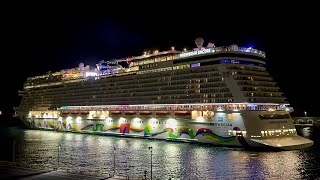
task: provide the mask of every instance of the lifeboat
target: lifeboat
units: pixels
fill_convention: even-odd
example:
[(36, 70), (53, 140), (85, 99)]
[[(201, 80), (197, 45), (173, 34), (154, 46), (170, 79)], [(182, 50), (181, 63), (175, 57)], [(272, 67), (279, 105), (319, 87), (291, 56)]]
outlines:
[(84, 114), (89, 114), (89, 112), (87, 111), (82, 111), (79, 113)]
[(124, 115), (135, 115), (137, 113), (133, 111), (129, 111), (124, 113), (126, 114)]
[(186, 116), (191, 115), (191, 112), (185, 111), (179, 111), (175, 112), (175, 115), (178, 116)]
[(171, 113), (164, 111), (158, 111), (157, 113), (156, 111), (156, 115), (160, 116), (169, 115)]
[(114, 115), (121, 115), (121, 112), (119, 111), (113, 111), (109, 114)]
[(70, 112), (68, 111), (61, 111), (62, 114), (68, 114)]
[(78, 111), (71, 111), (71, 114), (78, 114)]
[(141, 115), (151, 115), (152, 113), (148, 111), (144, 111), (139, 113)]

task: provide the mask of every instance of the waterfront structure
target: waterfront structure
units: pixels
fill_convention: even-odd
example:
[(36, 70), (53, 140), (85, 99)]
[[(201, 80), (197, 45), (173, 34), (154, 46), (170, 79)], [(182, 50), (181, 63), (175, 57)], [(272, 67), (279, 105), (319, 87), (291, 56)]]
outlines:
[(22, 100), (17, 111), (20, 119), (30, 128), (78, 132), (169, 140), (208, 143), (233, 146), (254, 147), (267, 147), (287, 150), (304, 148), (311, 146), (313, 142), (297, 135), (292, 119), (288, 113), (292, 110), (276, 83), (266, 70), (266, 56), (264, 52), (250, 47), (244, 48), (233, 45), (225, 47), (216, 47), (211, 43), (204, 47), (202, 38), (197, 38), (196, 43), (197, 47), (192, 50), (177, 51), (173, 48), (167, 51), (146, 51), (140, 56), (99, 62), (94, 69), (81, 63), (78, 67), (49, 73), (39, 76), (29, 77), (24, 85), (24, 89), (20, 93)]
[(315, 126), (319, 127), (320, 125), (320, 117), (308, 117), (304, 116), (306, 117), (293, 117), (295, 127), (296, 126)]

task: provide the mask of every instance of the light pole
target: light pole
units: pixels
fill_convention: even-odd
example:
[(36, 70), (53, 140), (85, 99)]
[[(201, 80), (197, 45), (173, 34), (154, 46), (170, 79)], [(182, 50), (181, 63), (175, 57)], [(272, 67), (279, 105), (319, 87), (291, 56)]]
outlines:
[(113, 178), (115, 175), (115, 154), (116, 150), (114, 142), (113, 143)]
[(305, 110), (304, 113), (305, 117), (307, 117), (307, 112)]
[(59, 167), (60, 151), (61, 145), (59, 143), (58, 147), (58, 151), (57, 162), (57, 171)]
[(151, 172), (151, 178), (150, 176), (151, 180), (152, 180), (152, 146), (149, 146), (148, 149), (150, 150), (151, 154), (151, 169), (150, 174)]
[(15, 162), (15, 150), (16, 142), (17, 141), (13, 140), (13, 149), (12, 160), (14, 164)]

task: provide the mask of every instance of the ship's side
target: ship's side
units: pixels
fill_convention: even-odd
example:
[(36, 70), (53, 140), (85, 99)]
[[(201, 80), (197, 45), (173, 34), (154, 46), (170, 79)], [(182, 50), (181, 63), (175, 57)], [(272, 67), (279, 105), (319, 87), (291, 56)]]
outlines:
[(81, 67), (29, 78), (25, 84), (24, 89), (21, 93), (22, 99), (18, 112), (20, 119), (31, 128), (42, 129), (54, 129), (62, 131), (68, 131), (110, 135), (129, 136), (179, 141), (191, 141), (216, 144), (249, 147), (267, 147), (283, 149), (297, 149), (311, 146), (313, 142), (297, 135), (294, 125), (289, 113), (292, 109), (287, 102), (280, 89), (266, 70), (266, 61), (264, 52), (249, 48), (240, 48), (235, 45), (227, 47), (214, 47), (200, 48), (193, 51), (181, 52), (173, 50), (145, 55), (125, 60), (130, 66), (126, 68), (115, 68), (107, 73), (92, 71), (85, 67)]

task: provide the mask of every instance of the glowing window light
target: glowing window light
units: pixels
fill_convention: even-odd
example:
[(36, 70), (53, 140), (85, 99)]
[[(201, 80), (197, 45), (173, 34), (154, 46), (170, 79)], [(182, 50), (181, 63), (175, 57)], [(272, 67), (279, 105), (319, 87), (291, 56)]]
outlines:
[(76, 119), (76, 123), (79, 124), (81, 124), (81, 120), (82, 118), (78, 116)]
[(243, 138), (244, 137), (246, 137), (247, 132), (246, 131), (242, 131)]
[(125, 121), (126, 119), (122, 117), (119, 119), (120, 123), (125, 123)]
[(149, 121), (150, 124), (156, 124), (156, 120), (158, 119), (155, 118), (151, 118)]
[(137, 117), (133, 119), (133, 122), (134, 126), (139, 127), (143, 124), (141, 124), (141, 119)]
[(103, 113), (101, 116), (100, 114), (100, 119), (105, 119), (105, 115)]
[(111, 117), (107, 117), (106, 120), (108, 122), (109, 122), (113, 119)]
[(134, 123), (137, 123), (142, 119), (137, 117), (133, 119)]
[(62, 122), (62, 117), (59, 117), (58, 120), (60, 122)]
[(47, 118), (53, 118), (53, 115), (50, 113), (49, 112)]
[(199, 116), (195, 119), (200, 122), (205, 120), (204, 119), (202, 116), (201, 116)]
[(167, 120), (167, 127), (175, 128), (177, 126), (177, 122), (176, 119), (170, 118)]
[(98, 75), (97, 72), (92, 72), (89, 71), (85, 72), (85, 77), (93, 76), (97, 76)]
[(107, 117), (106, 119), (106, 123), (107, 125), (111, 125), (112, 123), (112, 118), (111, 117)]
[(71, 116), (68, 116), (66, 120), (67, 121), (67, 125), (68, 124), (71, 122), (72, 118)]

